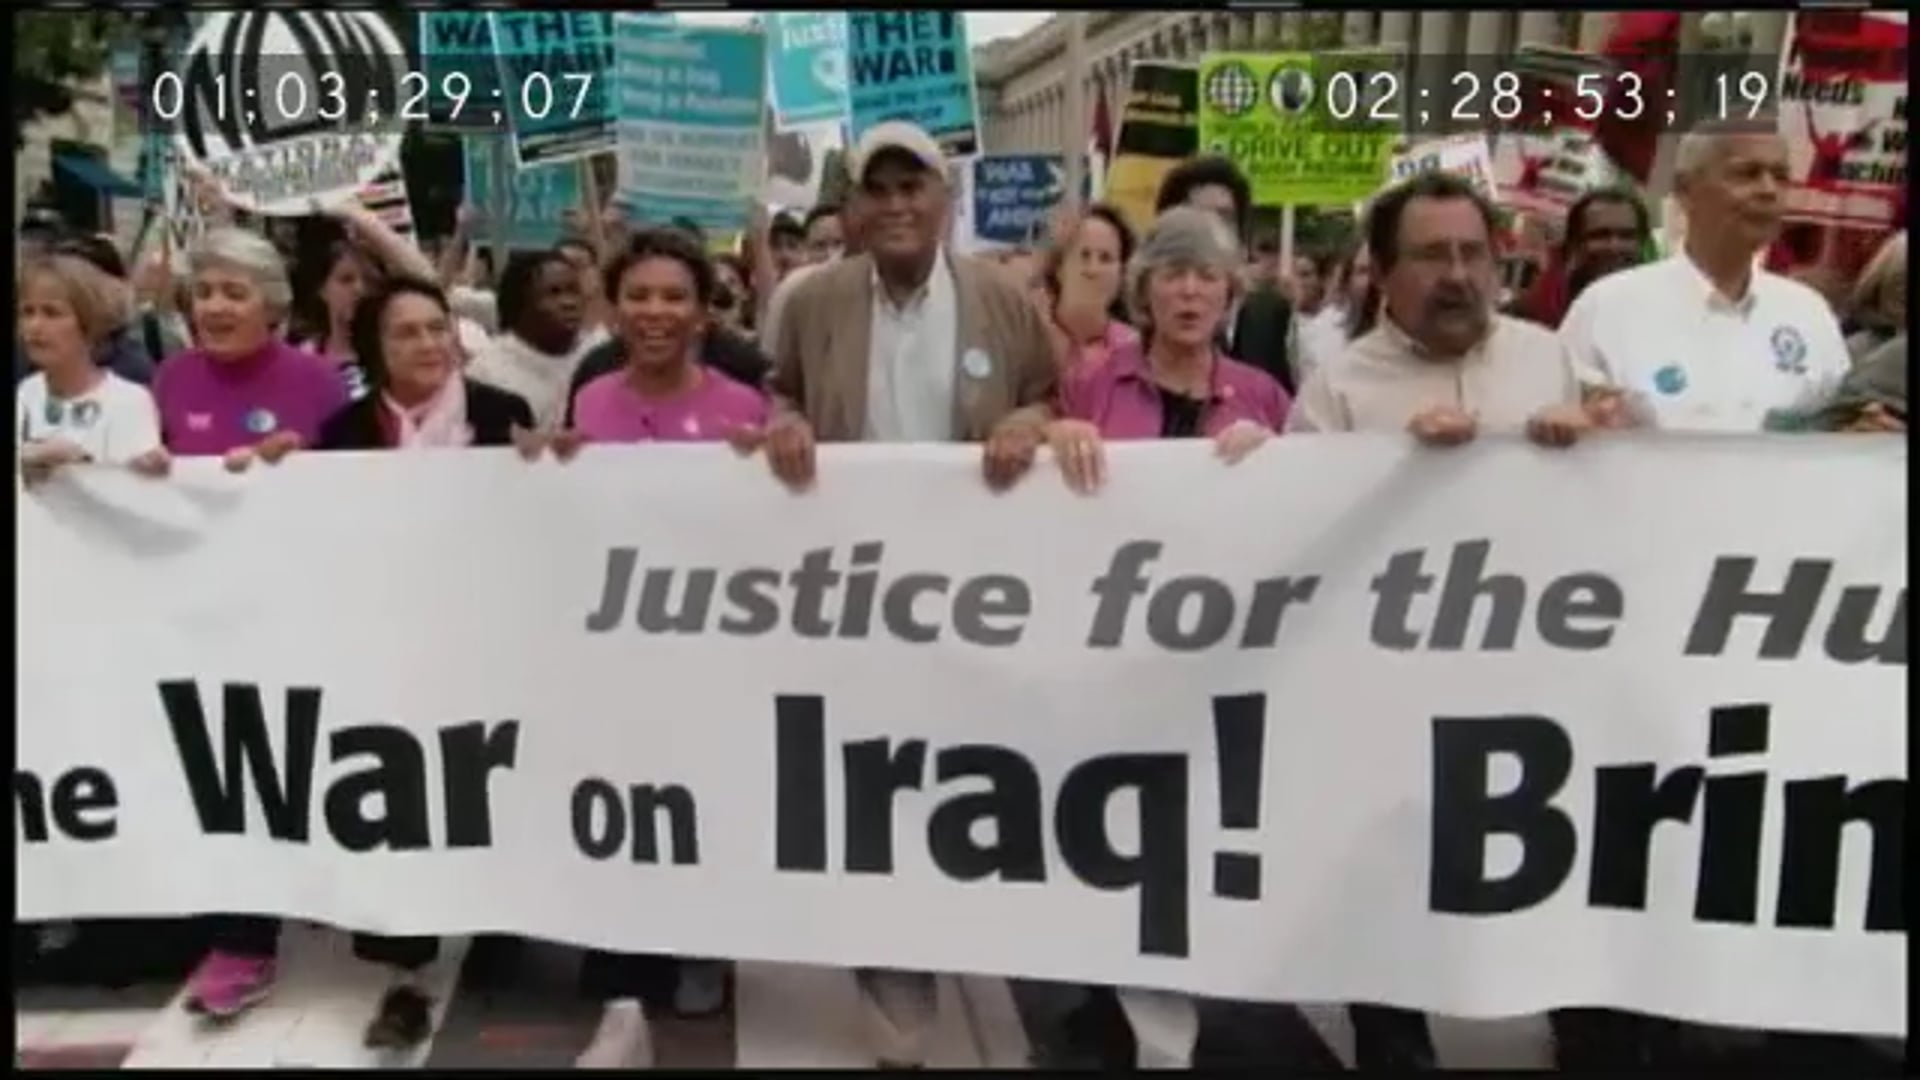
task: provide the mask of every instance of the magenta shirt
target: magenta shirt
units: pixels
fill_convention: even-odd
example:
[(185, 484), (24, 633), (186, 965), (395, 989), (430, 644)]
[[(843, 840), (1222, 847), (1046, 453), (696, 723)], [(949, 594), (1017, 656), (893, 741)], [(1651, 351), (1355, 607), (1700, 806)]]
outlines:
[(281, 431), (297, 432), (306, 446), (316, 444), (322, 423), (347, 403), (348, 395), (335, 366), (302, 349), (275, 339), (254, 356), (238, 361), (217, 361), (197, 347), (178, 353), (161, 364), (151, 386), (161, 421), (163, 440), (169, 451), (181, 456), (218, 455), (257, 443)]
[(590, 442), (604, 443), (721, 441), (733, 430), (764, 426), (770, 414), (767, 399), (758, 391), (703, 367), (699, 384), (674, 398), (656, 400), (644, 398), (631, 387), (625, 371), (611, 372), (589, 381), (576, 395), (573, 406), (574, 428)]
[(1068, 368), (1071, 372), (1085, 367), (1104, 365), (1117, 351), (1130, 345), (1137, 346), (1140, 342), (1140, 335), (1130, 325), (1110, 319), (1101, 338), (1091, 341), (1072, 342), (1069, 347)]
[[(1146, 359), (1143, 343), (1138, 340), (1115, 347), (1104, 365), (1082, 367), (1066, 375), (1060, 387), (1060, 409), (1064, 417), (1092, 422), (1105, 437), (1113, 439), (1158, 439), (1163, 429), (1162, 403)], [(1282, 431), (1291, 402), (1283, 388), (1267, 372), (1216, 353), (1211, 380), (1211, 399), (1202, 417), (1202, 430), (1211, 437), (1239, 420), (1253, 421), (1275, 432)]]

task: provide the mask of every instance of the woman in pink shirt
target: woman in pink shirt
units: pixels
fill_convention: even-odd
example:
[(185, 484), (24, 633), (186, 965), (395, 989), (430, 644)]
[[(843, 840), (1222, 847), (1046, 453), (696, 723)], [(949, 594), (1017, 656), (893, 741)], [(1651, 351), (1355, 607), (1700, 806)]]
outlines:
[(1058, 412), (1061, 418), (1048, 425), (1048, 442), (1070, 487), (1088, 493), (1100, 486), (1106, 476), (1102, 439), (1214, 438), (1226, 460), (1237, 461), (1283, 427), (1290, 402), (1284, 389), (1267, 373), (1223, 355), (1217, 341), (1234, 298), (1240, 257), (1234, 239), (1214, 216), (1191, 208), (1174, 208), (1161, 215), (1127, 268), (1127, 299), (1145, 331), (1140, 341), (1117, 347), (1103, 365), (1078, 367), (1063, 378)]
[[(640, 232), (605, 266), (603, 284), (610, 299), (613, 331), (624, 348), (625, 366), (586, 382), (572, 402), (573, 429), (566, 437), (589, 443), (723, 442), (738, 432), (759, 430), (768, 420), (768, 402), (760, 390), (738, 383), (701, 362), (703, 338), (710, 328), (718, 281), (713, 263), (693, 240), (676, 229), (651, 229)], [(601, 1025), (576, 1064), (594, 1068), (646, 1068), (653, 1064), (647, 1012), (666, 1008), (683, 1015), (710, 1013), (725, 1005), (726, 967), (715, 962), (594, 950), (585, 957), (580, 974), (583, 991), (605, 1003)], [(562, 443), (555, 450), (564, 460), (567, 450)]]
[(1128, 323), (1128, 310), (1122, 296), (1122, 275), (1135, 250), (1135, 237), (1118, 211), (1104, 204), (1096, 204), (1063, 224), (1044, 254), (1041, 275), (1046, 322), (1064, 378), (1081, 369), (1100, 367), (1117, 348), (1139, 344), (1139, 335)]

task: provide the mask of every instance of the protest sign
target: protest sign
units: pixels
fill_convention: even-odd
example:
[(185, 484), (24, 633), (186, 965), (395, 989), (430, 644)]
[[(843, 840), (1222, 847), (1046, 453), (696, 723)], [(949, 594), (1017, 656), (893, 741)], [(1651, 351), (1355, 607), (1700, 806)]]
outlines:
[(1136, 232), (1144, 232), (1154, 220), (1157, 192), (1167, 173), (1196, 152), (1198, 141), (1197, 114), (1197, 73), (1194, 67), (1135, 61), (1131, 66), (1128, 89), (1121, 111), (1121, 121), (1115, 141), (1114, 158), (1106, 170), (1104, 199), (1117, 208)]
[[(382, 15), (371, 12), (299, 12), (274, 10), (207, 14), (190, 40), (177, 76), (185, 98), (173, 125), (175, 154), (182, 165), (206, 170), (236, 208), (270, 217), (310, 214), (314, 202), (327, 203), (346, 198), (398, 168), (403, 126), (380, 116), (378, 103), (400, 101), (408, 66), (406, 50)], [(343, 98), (338, 115), (322, 105), (320, 87), (337, 83), (354, 90)]]
[(848, 13), (848, 56), (851, 138), (856, 141), (870, 126), (889, 120), (909, 121), (923, 129), (952, 157), (970, 156), (980, 151), (976, 95), (964, 15), (957, 11), (918, 10), (901, 12), (861, 11)]
[[(972, 159), (969, 189), (972, 212), (969, 219), (974, 236), (981, 242), (996, 244), (1026, 244), (1035, 242), (1044, 232), (1049, 215), (1063, 195), (1066, 181), (1064, 156), (1058, 154), (990, 155)], [(1088, 200), (1090, 191), (1089, 174), (1083, 171), (1081, 200)]]
[(749, 204), (760, 196), (765, 173), (765, 36), (758, 30), (670, 24), (621, 16), (616, 22), (615, 79), (618, 122), (618, 202), (645, 221), (686, 218), (708, 231), (738, 231), (747, 225)]
[(1470, 182), (1490, 203), (1499, 203), (1498, 191), (1494, 179), (1492, 155), (1488, 139), (1483, 133), (1453, 136), (1417, 143), (1405, 152), (1394, 155), (1390, 165), (1388, 183), (1395, 184), (1425, 172), (1443, 172), (1458, 176)]
[(409, 93), (424, 93), (425, 129), (448, 131), (499, 131), (507, 104), (501, 81), (501, 66), (492, 42), (492, 21), (487, 11), (423, 11), (419, 16), (417, 41), (420, 74)]
[(16, 907), (21, 920), (260, 911), (397, 934), (495, 932), (629, 951), (1020, 976), (1274, 1001), (1374, 1001), (1476, 1018), (1593, 1004), (1742, 1027), (1897, 1033), (1907, 1026), (1903, 832), (1907, 754), (1905, 443), (1896, 438), (1814, 436), (1594, 441), (1558, 453), (1499, 439), (1441, 454), (1396, 436), (1286, 437), (1231, 468), (1199, 441), (1110, 446), (1110, 483), (1094, 500), (1070, 494), (1048, 463), (1003, 495), (981, 483), (978, 447), (823, 447), (815, 490), (798, 499), (728, 447), (590, 447), (571, 463), (524, 463), (512, 451), (304, 456), (234, 477), (213, 460), (178, 461), (167, 483), (86, 468), (17, 499), (18, 614)]
[(1231, 158), (1246, 174), (1256, 206), (1329, 206), (1349, 204), (1374, 193), (1384, 180), (1396, 133), (1385, 123), (1363, 123), (1364, 108), (1339, 118), (1327, 111), (1330, 82), (1336, 72), (1365, 86), (1365, 74), (1352, 65), (1321, 64), (1315, 54), (1206, 54), (1199, 68), (1199, 137), (1202, 150)]
[(614, 148), (614, 119), (610, 78), (613, 66), (612, 13), (604, 11), (494, 11), (489, 16), (499, 68), (500, 88), (517, 164), (523, 168), (574, 160)]
[(1623, 177), (1596, 136), (1596, 119), (1583, 119), (1579, 108), (1568, 108), (1565, 103), (1582, 101), (1597, 86), (1608, 86), (1614, 67), (1606, 58), (1592, 53), (1553, 47), (1526, 45), (1516, 51), (1512, 63), (1518, 84), (1524, 122), (1500, 133), (1493, 146), (1493, 177), (1505, 206), (1558, 224), (1572, 204), (1588, 191), (1618, 183)]
[[(584, 207), (580, 167), (514, 170), (508, 196), (509, 211), (504, 232), (507, 244), (512, 248), (538, 249), (551, 247), (566, 235), (565, 216)], [(465, 202), (479, 213), (472, 229), (477, 236), (495, 236), (490, 216), (493, 203), (491, 157), (486, 146), (470, 138), (464, 146)]]
[(770, 14), (768, 47), (769, 83), (776, 122), (781, 129), (826, 122), (844, 124), (848, 115), (848, 15), (844, 12), (791, 12)]
[[(1908, 183), (1906, 140), (1909, 86), (1907, 13), (1896, 11), (1839, 10), (1791, 13), (1778, 87), (1778, 123), (1790, 151), (1787, 215), (1794, 220), (1859, 228), (1892, 229)], [(1741, 74), (1752, 90), (1755, 78), (1764, 100), (1764, 76)], [(1745, 103), (1732, 93), (1734, 109)]]

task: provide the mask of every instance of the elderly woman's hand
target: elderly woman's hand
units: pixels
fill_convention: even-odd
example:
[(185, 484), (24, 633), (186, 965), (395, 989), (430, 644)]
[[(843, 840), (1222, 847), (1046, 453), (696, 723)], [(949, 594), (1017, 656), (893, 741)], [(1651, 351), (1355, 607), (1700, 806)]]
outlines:
[(1272, 432), (1263, 425), (1253, 421), (1243, 419), (1235, 421), (1217, 434), (1214, 440), (1218, 455), (1229, 465), (1238, 463), (1267, 442), (1272, 436)]
[(1103, 444), (1097, 426), (1083, 420), (1063, 419), (1048, 423), (1046, 430), (1047, 442), (1068, 489), (1081, 494), (1092, 494), (1105, 484), (1107, 476)]

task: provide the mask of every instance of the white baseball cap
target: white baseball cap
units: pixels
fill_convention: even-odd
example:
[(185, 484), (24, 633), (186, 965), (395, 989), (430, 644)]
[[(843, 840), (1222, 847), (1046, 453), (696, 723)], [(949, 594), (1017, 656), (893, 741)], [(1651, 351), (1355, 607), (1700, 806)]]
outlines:
[(864, 182), (870, 164), (882, 151), (895, 150), (908, 154), (931, 171), (943, 177), (946, 169), (945, 156), (937, 142), (920, 127), (904, 121), (886, 121), (869, 128), (856, 143), (849, 155), (848, 177), (857, 184)]

